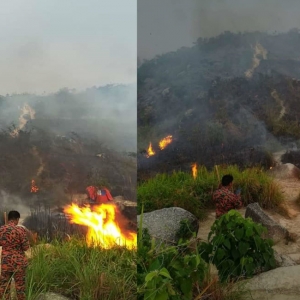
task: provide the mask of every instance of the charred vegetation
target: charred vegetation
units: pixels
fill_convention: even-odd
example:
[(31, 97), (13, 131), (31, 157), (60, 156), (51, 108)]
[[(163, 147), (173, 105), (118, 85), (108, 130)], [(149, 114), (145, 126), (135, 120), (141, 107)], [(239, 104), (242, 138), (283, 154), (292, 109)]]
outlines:
[[(216, 164), (236, 164), (242, 167), (249, 167), (259, 165), (269, 169), (274, 163), (270, 154), (277, 145), (286, 145), (285, 140), (293, 140), (297, 145), (300, 138), (299, 105), (300, 75), (298, 66), (297, 49), (300, 39), (299, 30), (292, 30), (286, 33), (272, 35), (258, 32), (237, 34), (226, 32), (214, 38), (199, 39), (192, 48), (185, 47), (177, 51), (158, 56), (141, 64), (138, 70), (138, 151), (138, 174), (140, 180), (151, 173), (190, 169), (190, 164), (196, 162), (210, 168)], [(174, 135), (174, 142), (165, 149), (148, 158), (145, 153), (150, 142), (154, 145), (163, 137), (169, 134)]]

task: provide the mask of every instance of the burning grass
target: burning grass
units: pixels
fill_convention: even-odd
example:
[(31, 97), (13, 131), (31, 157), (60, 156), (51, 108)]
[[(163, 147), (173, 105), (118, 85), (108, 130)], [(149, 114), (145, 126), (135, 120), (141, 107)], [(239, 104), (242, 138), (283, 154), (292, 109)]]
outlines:
[(194, 179), (195, 170), (193, 173), (175, 172), (171, 175), (159, 174), (145, 182), (141, 183), (138, 187), (137, 195), (138, 197), (138, 213), (141, 213), (142, 204), (144, 207), (144, 212), (148, 212), (159, 209), (174, 206), (181, 207), (191, 212), (200, 219), (205, 218), (205, 209), (214, 207), (212, 201), (212, 193), (218, 187), (220, 178), (224, 175), (229, 173), (233, 175), (234, 179), (234, 184), (233, 189), (242, 188), (242, 199), (245, 206), (250, 203), (257, 202), (264, 208), (273, 209), (277, 210), (282, 207), (283, 200), (283, 196), (278, 185), (260, 168), (255, 167), (242, 170), (236, 166), (220, 166), (213, 171), (209, 171), (204, 167), (198, 167), (197, 173)]
[(27, 275), (27, 299), (36, 299), (41, 293), (50, 292), (55, 292), (73, 299), (90, 300), (106, 299), (110, 300), (129, 299), (136, 299), (136, 252), (122, 247), (115, 247), (107, 250), (99, 247), (88, 247), (84, 240), (71, 237), (70, 241), (61, 243), (57, 242), (53, 242), (49, 247), (36, 247), (30, 262)]

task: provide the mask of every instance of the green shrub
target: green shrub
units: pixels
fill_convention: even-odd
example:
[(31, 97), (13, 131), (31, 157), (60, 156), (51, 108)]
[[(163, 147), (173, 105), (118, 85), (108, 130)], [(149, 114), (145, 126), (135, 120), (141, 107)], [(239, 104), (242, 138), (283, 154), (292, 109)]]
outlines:
[(137, 271), (138, 295), (138, 300), (146, 299), (149, 300), (161, 300), (205, 299), (240, 300), (245, 298), (246, 290), (242, 284), (228, 284), (219, 282), (218, 278), (210, 272), (209, 266), (201, 257), (193, 243), (182, 243), (178, 246), (155, 245), (154, 241), (150, 237), (148, 231), (144, 229), (138, 231), (138, 248)]
[(219, 180), (224, 175), (229, 173), (233, 175), (234, 179), (233, 186), (234, 191), (239, 186), (243, 189), (241, 194), (243, 203), (246, 207), (249, 203), (258, 202), (262, 208), (275, 208), (281, 205), (283, 197), (279, 187), (269, 175), (260, 168), (251, 168), (242, 170), (235, 166), (218, 166), (219, 178), (215, 170), (210, 172), (204, 167), (199, 167), (197, 176), (194, 180), (192, 174), (181, 172), (175, 172), (171, 175), (159, 174), (145, 182), (141, 183), (138, 187), (137, 193), (138, 205), (138, 213), (141, 213), (141, 207), (144, 206), (144, 213), (163, 208), (177, 206), (191, 212), (199, 219), (205, 218), (205, 209), (214, 207), (212, 200), (212, 192), (218, 188)]
[(250, 218), (244, 219), (236, 210), (232, 210), (215, 221), (208, 236), (208, 243), (202, 243), (200, 247), (202, 252), (202, 256), (207, 262), (211, 262), (217, 267), (221, 281), (238, 277), (243, 276), (249, 277), (253, 276), (256, 272), (265, 271), (275, 267), (274, 251), (272, 248), (272, 241), (269, 239), (263, 239), (261, 236), (267, 229), (260, 224), (255, 223)]
[(193, 293), (194, 285), (204, 280), (207, 268), (207, 266), (197, 251), (191, 251), (186, 247), (160, 245), (159, 249), (155, 244), (154, 241), (149, 242), (149, 236), (146, 231), (139, 231), (138, 236), (138, 258), (137, 262), (138, 284), (138, 299), (157, 300), (165, 300), (169, 299), (176, 300), (189, 300), (193, 299)]

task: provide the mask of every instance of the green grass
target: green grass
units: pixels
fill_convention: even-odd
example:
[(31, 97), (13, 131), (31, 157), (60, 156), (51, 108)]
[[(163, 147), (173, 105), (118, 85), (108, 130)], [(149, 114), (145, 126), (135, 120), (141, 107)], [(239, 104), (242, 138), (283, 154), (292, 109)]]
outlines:
[(89, 248), (83, 240), (77, 239), (73, 239), (70, 241), (61, 243), (55, 242), (48, 247), (40, 246), (36, 247), (30, 262), (27, 274), (27, 298), (33, 300), (40, 294), (46, 292), (55, 292), (71, 298), (71, 299), (90, 300), (106, 299), (110, 300), (125, 299), (131, 300), (136, 299), (136, 252), (119, 247), (107, 250), (99, 248)]
[(260, 168), (251, 168), (242, 170), (235, 166), (218, 167), (219, 177), (216, 171), (209, 171), (204, 167), (198, 168), (198, 176), (194, 179), (191, 173), (175, 172), (171, 175), (159, 174), (155, 177), (147, 181), (140, 184), (137, 191), (138, 203), (138, 212), (140, 215), (142, 204), (144, 207), (144, 212), (148, 212), (159, 209), (169, 207), (180, 207), (191, 212), (200, 219), (205, 218), (205, 210), (208, 208), (213, 208), (212, 195), (213, 191), (216, 190), (219, 184), (219, 178), (226, 174), (232, 174), (234, 178), (233, 187), (234, 190), (240, 186), (242, 189), (242, 200), (245, 206), (252, 202), (258, 202), (262, 208), (271, 209), (278, 209), (282, 204), (284, 199), (279, 187), (270, 176)]

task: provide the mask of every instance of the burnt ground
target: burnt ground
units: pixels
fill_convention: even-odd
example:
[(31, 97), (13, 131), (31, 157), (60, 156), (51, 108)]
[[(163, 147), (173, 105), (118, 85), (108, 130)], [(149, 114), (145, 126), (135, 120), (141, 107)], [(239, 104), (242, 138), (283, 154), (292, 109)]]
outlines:
[(185, 47), (144, 62), (138, 69), (138, 148), (140, 152), (145, 151), (150, 143), (157, 145), (160, 139), (168, 135), (173, 135), (174, 141), (168, 148), (147, 159), (142, 154), (138, 156), (138, 177), (144, 178), (157, 172), (168, 172), (173, 169), (190, 169), (190, 164), (196, 162), (210, 168), (215, 164), (237, 164), (243, 167), (259, 164), (266, 167), (272, 166), (268, 152), (274, 152), (278, 145), (286, 145), (287, 141), (296, 143), (299, 148), (300, 130), (300, 109), (299, 102), (300, 82), (299, 63), (297, 54), (300, 38), (300, 31), (295, 29), (285, 33), (271, 35), (266, 33), (257, 32), (237, 33), (225, 32), (219, 36), (207, 39), (199, 39), (193, 47)]

